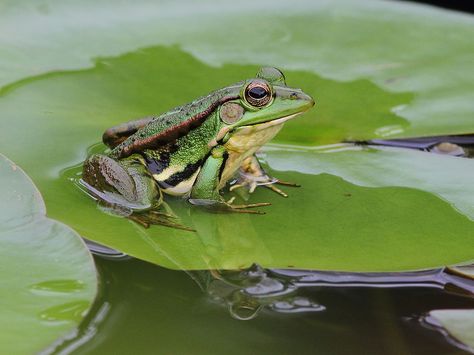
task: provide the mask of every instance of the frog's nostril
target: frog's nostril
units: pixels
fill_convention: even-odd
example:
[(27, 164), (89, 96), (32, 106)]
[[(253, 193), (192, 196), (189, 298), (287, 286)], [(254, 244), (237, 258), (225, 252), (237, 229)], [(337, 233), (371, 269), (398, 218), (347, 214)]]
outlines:
[(298, 99), (298, 94), (296, 92), (292, 92), (289, 97), (290, 97), (291, 100), (294, 100)]

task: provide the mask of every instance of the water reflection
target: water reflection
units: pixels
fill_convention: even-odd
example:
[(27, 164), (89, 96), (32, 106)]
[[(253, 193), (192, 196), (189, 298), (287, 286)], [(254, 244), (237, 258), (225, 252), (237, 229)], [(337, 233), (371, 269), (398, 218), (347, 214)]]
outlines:
[(437, 331), (420, 324), (420, 318), (432, 310), (446, 308), (465, 309), (474, 307), (472, 292), (473, 281), (454, 280), (442, 270), (397, 274), (362, 274), (321, 272), (309, 270), (272, 270), (253, 265), (245, 270), (203, 271), (186, 272), (167, 269), (129, 257), (95, 258), (103, 281), (101, 294), (88, 318), (75, 337), (60, 346), (59, 354), (82, 354), (125, 353), (155, 353), (157, 348), (163, 353), (193, 353), (198, 354), (223, 353), (230, 348), (239, 353), (308, 354), (333, 354), (336, 348), (339, 354), (380, 353), (382, 349), (388, 349), (387, 354), (407, 353), (420, 355), (438, 353), (452, 353), (456, 351)]
[(319, 303), (317, 299), (311, 298), (304, 295), (304, 288), (337, 287), (381, 287), (385, 288), (420, 287), (429, 287), (442, 289), (451, 293), (472, 297), (474, 293), (474, 280), (454, 274), (448, 269), (442, 269), (401, 273), (364, 273), (330, 272), (306, 270), (269, 270), (254, 264), (250, 268), (237, 271), (200, 271), (210, 274), (205, 285), (201, 284), (201, 288), (205, 290), (213, 301), (227, 305), (231, 316), (237, 319), (246, 320), (255, 318), (262, 309), (283, 313), (312, 312), (325, 310), (325, 306)]
[[(195, 271), (185, 271), (208, 296), (213, 303), (225, 305), (233, 318), (241, 320), (251, 320), (258, 316), (259, 312), (266, 310), (281, 313), (319, 312), (327, 308), (311, 293), (307, 294), (304, 289), (318, 289), (326, 287), (357, 287), (402, 288), (425, 287), (440, 289), (461, 296), (474, 297), (474, 280), (467, 275), (450, 268), (444, 268), (414, 272), (382, 273), (364, 273), (334, 272), (310, 270), (266, 269), (255, 263), (251, 267), (240, 270), (219, 270), (215, 269)], [(124, 254), (92, 242), (86, 241), (92, 252), (103, 257), (114, 258), (129, 258)]]
[(283, 278), (273, 275), (271, 271), (254, 264), (250, 268), (239, 271), (209, 271), (210, 277), (205, 289), (212, 300), (226, 305), (232, 317), (241, 320), (249, 320), (255, 318), (261, 310), (266, 309), (283, 313), (308, 312), (321, 311), (326, 309), (314, 300), (298, 294), (298, 289), (291, 279)]

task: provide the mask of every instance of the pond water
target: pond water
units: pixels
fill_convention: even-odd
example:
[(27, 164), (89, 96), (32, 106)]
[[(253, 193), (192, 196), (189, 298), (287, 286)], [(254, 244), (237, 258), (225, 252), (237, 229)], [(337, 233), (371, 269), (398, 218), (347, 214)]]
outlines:
[[(431, 278), (435, 281), (437, 273), (429, 272), (411, 278), (412, 283), (400, 284), (394, 279), (386, 278), (394, 287), (373, 287), (361, 284), (357, 286), (331, 285), (326, 282), (303, 285), (286, 293), (273, 292), (251, 320), (239, 320), (229, 310), (229, 299), (238, 301), (235, 296), (229, 297), (229, 289), (235, 290), (237, 284), (248, 286), (262, 270), (255, 267), (250, 273), (222, 273), (226, 287), (207, 272), (190, 273), (165, 269), (133, 258), (112, 259), (96, 256), (96, 261), (101, 276), (102, 292), (79, 335), (62, 346), (62, 353), (87, 354), (157, 354), (223, 354), (271, 353), (276, 354), (364, 354), (461, 354), (466, 353), (434, 328), (423, 324), (421, 317), (431, 310), (443, 308), (473, 308), (474, 299), (454, 287), (442, 287), (439, 283), (425, 281)], [(289, 272), (275, 271), (273, 279), (288, 280)], [(290, 298), (300, 309), (288, 307)], [(273, 286), (267, 282), (267, 292)]]

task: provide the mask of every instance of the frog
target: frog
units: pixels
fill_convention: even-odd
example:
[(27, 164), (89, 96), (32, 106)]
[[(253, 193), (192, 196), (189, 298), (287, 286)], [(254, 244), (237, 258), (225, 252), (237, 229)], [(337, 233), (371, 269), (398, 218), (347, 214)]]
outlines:
[(312, 97), (300, 89), (287, 86), (285, 76), (279, 69), (272, 67), (261, 67), (253, 78), (241, 81), (214, 91), (187, 104), (176, 107), (160, 115), (149, 116), (123, 123), (108, 129), (103, 133), (102, 141), (108, 147), (108, 151), (90, 156), (84, 161), (81, 182), (94, 197), (105, 204), (127, 210), (127, 217), (147, 227), (154, 224), (186, 229), (175, 220), (176, 216), (167, 209), (160, 208), (166, 206), (163, 195), (180, 196), (192, 204), (214, 210), (243, 213), (265, 213), (255, 208), (270, 205), (266, 203), (233, 204), (234, 199), (226, 201), (222, 194), (223, 189), (231, 182), (230, 190), (246, 187), (252, 193), (257, 186), (264, 186), (285, 197), (289, 196), (275, 185), (299, 186), (298, 185), (269, 176), (262, 167), (256, 155), (257, 151), (277, 134), (287, 121), (311, 109), (315, 104)]

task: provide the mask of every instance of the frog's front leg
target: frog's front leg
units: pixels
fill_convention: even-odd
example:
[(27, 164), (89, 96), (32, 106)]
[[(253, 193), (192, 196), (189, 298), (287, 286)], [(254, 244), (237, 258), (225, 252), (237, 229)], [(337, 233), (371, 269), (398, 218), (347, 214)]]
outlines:
[(237, 181), (230, 189), (232, 191), (238, 188), (244, 187), (248, 187), (250, 193), (253, 193), (257, 186), (263, 186), (279, 194), (284, 197), (288, 197), (288, 194), (275, 186), (275, 184), (296, 187), (300, 187), (300, 185), (294, 183), (283, 181), (277, 178), (272, 177), (267, 174), (261, 166), (256, 156), (252, 155), (243, 160), (238, 173), (239, 175)]
[(120, 215), (126, 214), (126, 217), (146, 227), (152, 224), (157, 224), (177, 228), (191, 230), (179, 224), (174, 221), (176, 217), (166, 212), (158, 211), (162, 204), (162, 194), (154, 179), (148, 171), (142, 156), (135, 154), (125, 159), (117, 161), (108, 156), (100, 154), (96, 154), (88, 158), (84, 163), (83, 170), (82, 180), (87, 189), (95, 196), (99, 198), (99, 202), (113, 211), (121, 211)]
[(221, 171), (224, 160), (225, 149), (221, 146), (217, 146), (211, 151), (211, 155), (207, 158), (198, 175), (192, 189), (189, 201), (193, 204), (203, 206), (211, 209), (245, 213), (263, 214), (261, 211), (249, 210), (246, 208), (260, 207), (270, 205), (269, 203), (260, 203), (241, 205), (233, 205), (229, 202), (226, 202), (220, 194), (218, 189)]

